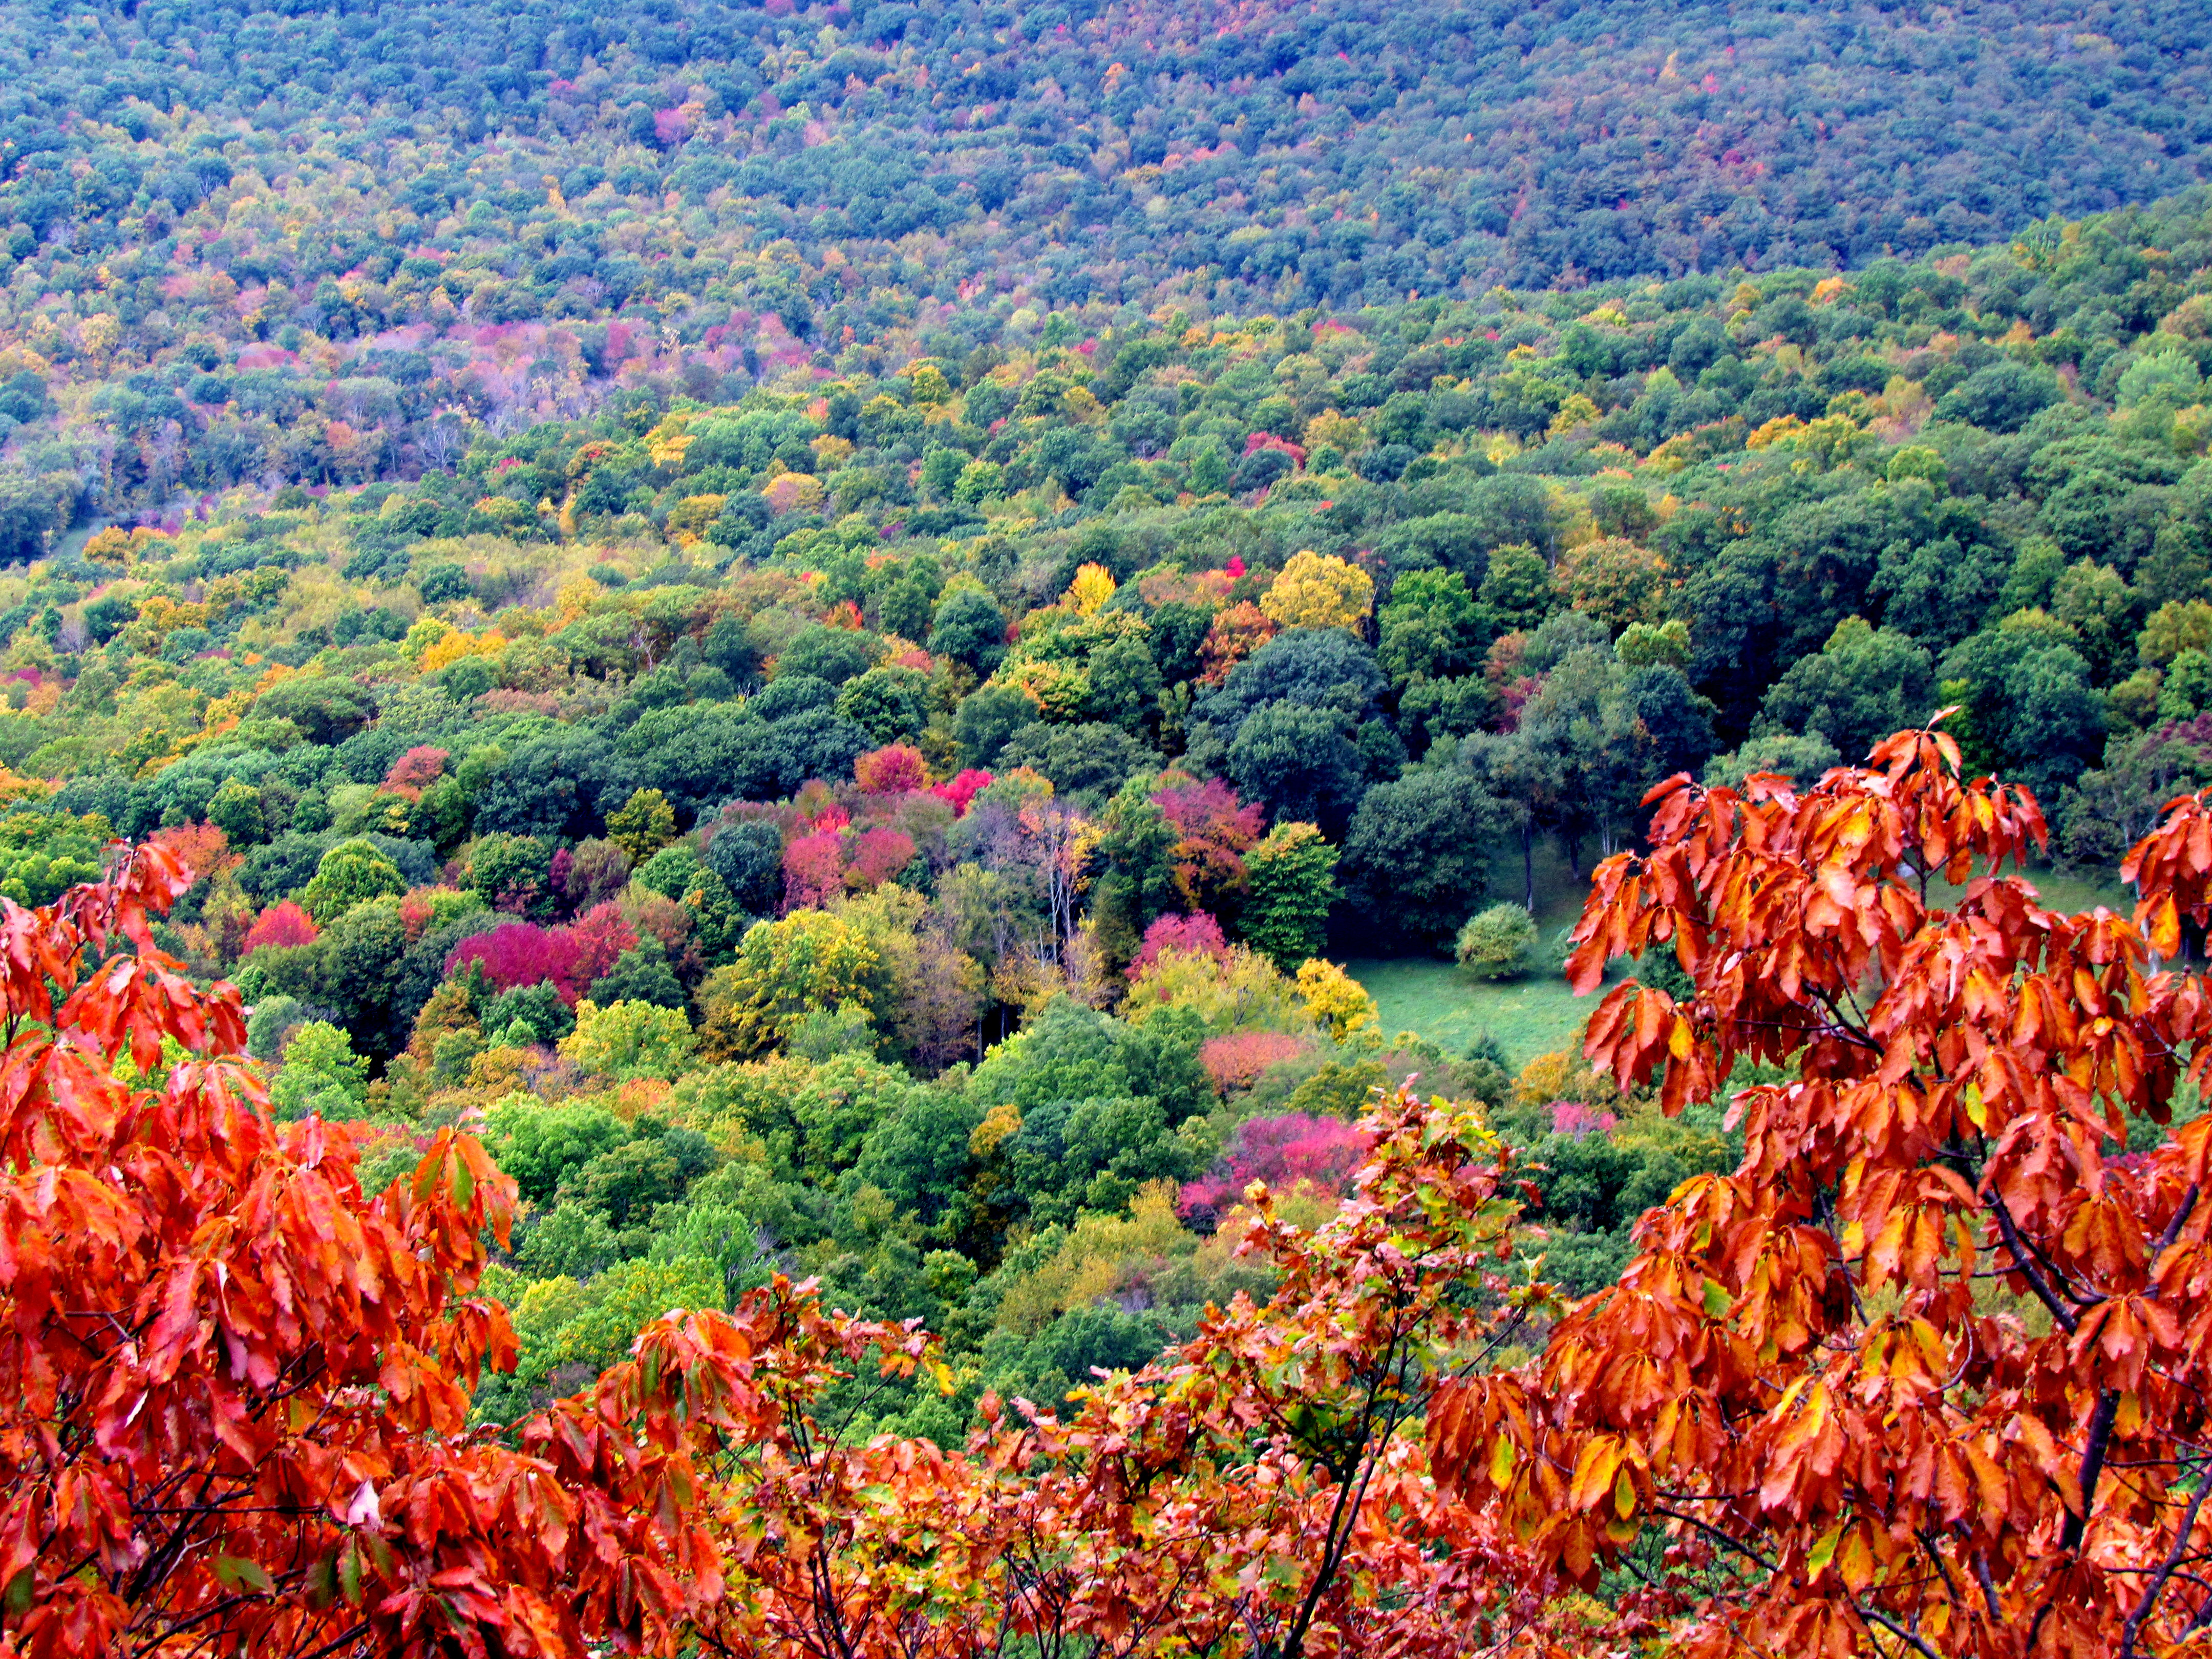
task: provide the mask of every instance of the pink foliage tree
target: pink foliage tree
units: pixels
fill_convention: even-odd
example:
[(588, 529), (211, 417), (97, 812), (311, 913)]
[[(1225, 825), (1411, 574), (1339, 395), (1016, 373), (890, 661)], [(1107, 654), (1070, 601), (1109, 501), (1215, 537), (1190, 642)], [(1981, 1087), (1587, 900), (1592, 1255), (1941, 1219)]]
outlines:
[(856, 890), (868, 890), (896, 877), (913, 860), (916, 848), (913, 838), (902, 830), (884, 825), (866, 830), (851, 840), (844, 876), (847, 885)]
[(449, 974), (472, 963), (480, 965), (485, 981), (499, 991), (532, 986), (548, 981), (553, 981), (565, 1000), (573, 1002), (580, 992), (575, 981), (576, 945), (566, 929), (550, 929), (525, 921), (509, 921), (459, 943), (447, 958), (445, 969)]
[(933, 793), (953, 805), (956, 817), (963, 817), (977, 794), (990, 786), (994, 780), (992, 772), (967, 768), (948, 781), (933, 787)]
[(1278, 450), (1290, 457), (1296, 467), (1304, 468), (1308, 453), (1303, 447), (1271, 432), (1251, 433), (1248, 437), (1243, 453), (1247, 456), (1264, 449)]
[(836, 830), (821, 830), (797, 837), (786, 846), (783, 860), (786, 889), (786, 908), (791, 909), (817, 908), (845, 890), (843, 840)]
[(1239, 1201), (1248, 1183), (1261, 1180), (1278, 1192), (1302, 1187), (1341, 1197), (1351, 1176), (1369, 1149), (1369, 1138), (1351, 1123), (1292, 1113), (1274, 1117), (1249, 1119), (1233, 1132), (1220, 1158), (1205, 1176), (1183, 1187), (1178, 1207), (1187, 1222), (1210, 1226)]
[(1163, 951), (1172, 950), (1186, 955), (1208, 955), (1218, 961), (1227, 958), (1229, 946), (1217, 919), (1203, 911), (1190, 915), (1165, 914), (1158, 917), (1146, 928), (1139, 951), (1127, 970), (1127, 976), (1133, 981), (1156, 963)]
[(1617, 1121), (1613, 1114), (1584, 1102), (1561, 1100), (1552, 1103), (1549, 1109), (1553, 1121), (1553, 1133), (1565, 1138), (1578, 1139), (1593, 1133), (1602, 1135), (1609, 1133), (1615, 1126)]
[(243, 948), (246, 955), (264, 946), (291, 947), (311, 944), (319, 934), (314, 921), (301, 906), (286, 899), (264, 911), (246, 933)]

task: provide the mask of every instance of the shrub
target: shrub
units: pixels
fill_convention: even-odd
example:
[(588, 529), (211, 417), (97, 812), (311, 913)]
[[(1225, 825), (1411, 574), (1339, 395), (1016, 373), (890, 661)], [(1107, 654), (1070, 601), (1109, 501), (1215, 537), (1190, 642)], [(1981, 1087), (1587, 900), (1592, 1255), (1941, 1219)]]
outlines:
[(1456, 956), (1461, 969), (1478, 980), (1494, 981), (1515, 977), (1528, 970), (1540, 930), (1526, 909), (1517, 903), (1501, 902), (1477, 913), (1464, 924), (1457, 938)]

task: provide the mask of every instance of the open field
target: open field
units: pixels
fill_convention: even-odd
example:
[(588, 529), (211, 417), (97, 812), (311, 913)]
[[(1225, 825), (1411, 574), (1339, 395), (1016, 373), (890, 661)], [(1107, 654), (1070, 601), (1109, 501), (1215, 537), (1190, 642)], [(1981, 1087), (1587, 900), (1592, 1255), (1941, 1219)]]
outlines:
[(1376, 999), (1385, 1033), (1410, 1030), (1433, 1041), (1455, 1056), (1486, 1032), (1497, 1037), (1516, 1069), (1544, 1053), (1576, 1047), (1595, 998), (1575, 999), (1562, 978), (1549, 973), (1506, 983), (1487, 984), (1469, 980), (1453, 963), (1431, 958), (1356, 959), (1346, 966)]
[[(1577, 1047), (1597, 996), (1576, 999), (1559, 974), (1547, 970), (1502, 984), (1472, 981), (1449, 961), (1426, 957), (1352, 959), (1346, 967), (1376, 999), (1384, 1031), (1413, 1030), (1456, 1055), (1485, 1033), (1496, 1036), (1516, 1068), (1544, 1053)], [(2046, 906), (2075, 912), (2101, 904), (2126, 915), (2134, 897), (2112, 872), (2039, 868), (2028, 872)], [(1537, 919), (1547, 939), (1577, 920), (1587, 889), (1567, 867), (1559, 848), (1547, 841), (1537, 852)], [(1516, 849), (1497, 861), (1490, 889), (1492, 898), (1519, 898), (1525, 886)]]

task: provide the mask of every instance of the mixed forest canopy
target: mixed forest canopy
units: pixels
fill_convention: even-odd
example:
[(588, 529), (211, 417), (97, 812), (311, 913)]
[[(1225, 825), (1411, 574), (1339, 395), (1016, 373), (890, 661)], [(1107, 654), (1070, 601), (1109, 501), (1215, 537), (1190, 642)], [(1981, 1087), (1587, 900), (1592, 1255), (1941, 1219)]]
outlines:
[[(2212, 1620), (2197, 1584), (2205, 1462), (2193, 1306), (2209, 1219), (2197, 1088), (2212, 749), (2212, 211), (2202, 8), (821, 8), (15, 9), (1, 15), (0, 726), (0, 1652), (574, 1653), (586, 1644), (915, 1659), (1030, 1642), (1298, 1659), (1489, 1642), (1547, 1657), (1674, 1638), (1686, 1652), (2168, 1652)], [(1392, 1029), (1367, 959), (1587, 998), (1587, 1049)], [(2051, 877), (2141, 896), (2135, 919), (2044, 909), (2026, 883)]]
[(1407, 1078), (1474, 1101), (1538, 1162), (1556, 1278), (1577, 1291), (1610, 1284), (1645, 1206), (1737, 1152), (1718, 1111), (1671, 1121), (1577, 1060), (1386, 1030), (1348, 957), (1454, 954), (1475, 977), (1555, 974), (1565, 945), (1532, 920), (1539, 866), (1580, 874), (1641, 834), (1645, 792), (1668, 776), (1818, 775), (1942, 705), (1967, 765), (2025, 782), (2045, 805), (2055, 856), (2107, 874), (2173, 792), (2212, 778), (2212, 234), (2195, 194), (1935, 258), (1273, 313), (1085, 307), (957, 313), (933, 332), (722, 369), (666, 329), (537, 324), (432, 325), (395, 356), (388, 335), (242, 343), (238, 313), (179, 279), (167, 319), (190, 343), (131, 373), (16, 344), (27, 470), (76, 445), (99, 465), (106, 524), (62, 486), (0, 580), (3, 894), (37, 904), (98, 873), (110, 836), (159, 840), (198, 878), (154, 936), (200, 978), (242, 987), (281, 1116), (372, 1125), (371, 1176), (388, 1179), (441, 1124), (477, 1123), (523, 1203), (493, 1279), (520, 1319), (521, 1369), (488, 1380), (476, 1408), (500, 1419), (612, 1362), (650, 1311), (726, 1296), (778, 1269), (822, 1279), (843, 1306), (943, 1331), (959, 1389), (878, 1400), (877, 1419), (953, 1439), (985, 1391), (1052, 1400), (1099, 1365), (1137, 1364), (1241, 1281), (1212, 1234), (1254, 1176), (1341, 1193), (1363, 1101)]

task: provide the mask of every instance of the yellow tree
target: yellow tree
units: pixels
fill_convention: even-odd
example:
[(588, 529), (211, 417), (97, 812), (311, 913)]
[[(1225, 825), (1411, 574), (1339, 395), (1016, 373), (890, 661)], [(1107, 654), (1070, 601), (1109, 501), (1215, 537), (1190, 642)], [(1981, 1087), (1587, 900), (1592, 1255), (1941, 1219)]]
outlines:
[(1375, 584), (1367, 574), (1335, 556), (1321, 556), (1306, 549), (1293, 555), (1260, 602), (1261, 610), (1268, 619), (1283, 628), (1336, 628), (1356, 633), (1362, 631), (1372, 605)]

